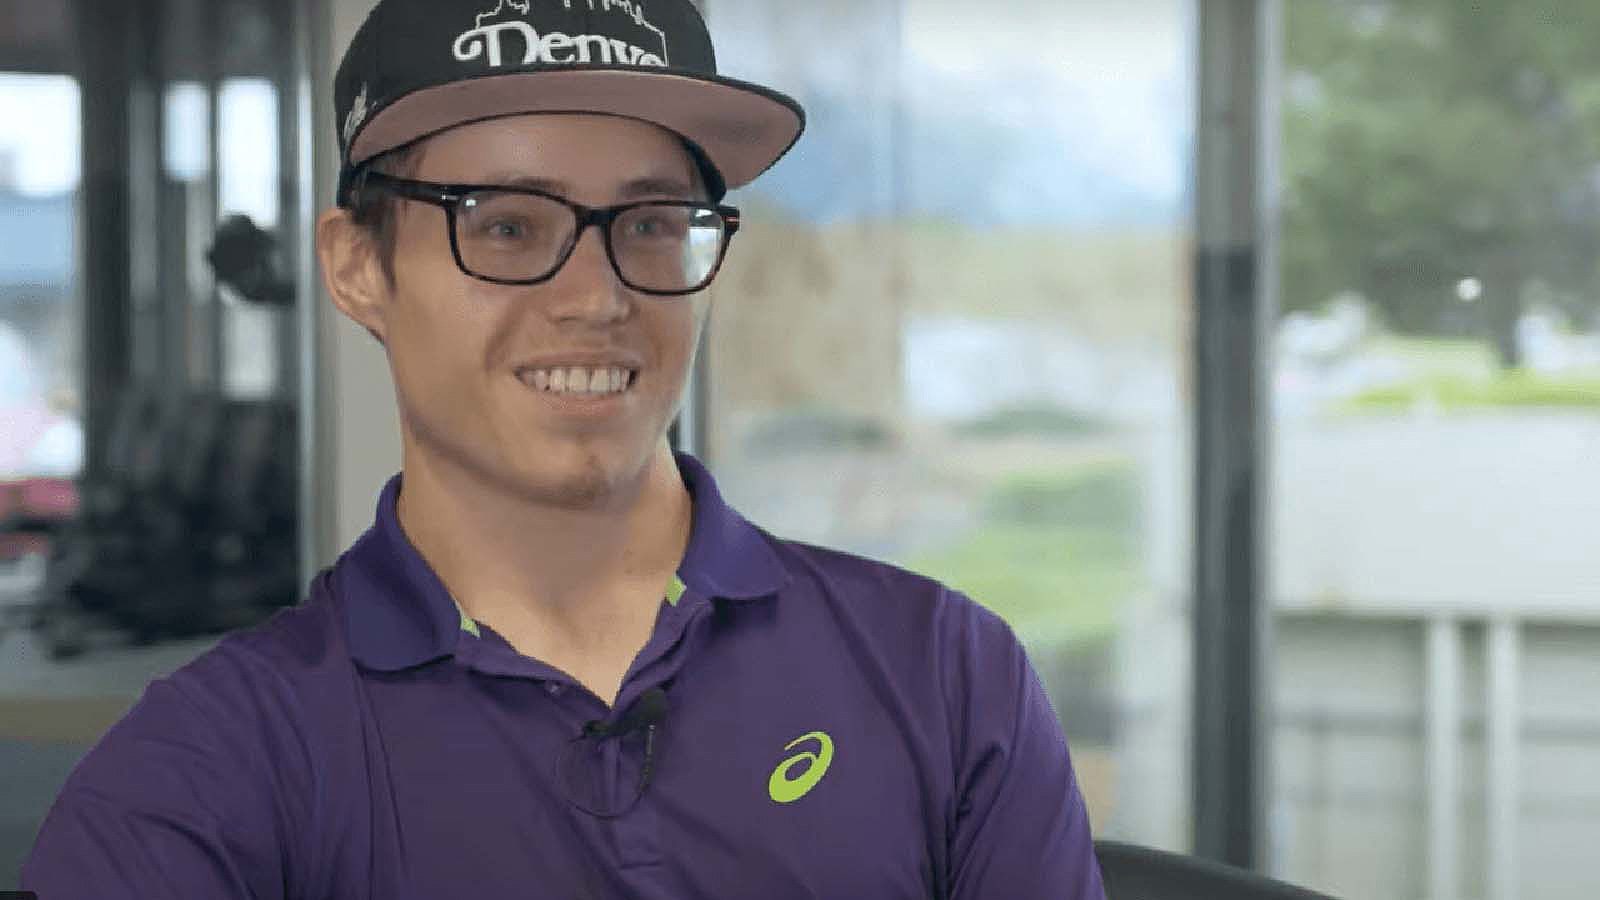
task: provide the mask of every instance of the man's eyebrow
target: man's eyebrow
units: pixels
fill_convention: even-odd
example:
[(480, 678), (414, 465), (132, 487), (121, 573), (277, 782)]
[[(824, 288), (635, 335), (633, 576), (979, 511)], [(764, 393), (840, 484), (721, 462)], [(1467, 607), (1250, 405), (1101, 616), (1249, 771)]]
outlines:
[(674, 197), (689, 197), (693, 192), (693, 188), (688, 180), (670, 176), (646, 176), (631, 180), (623, 185), (618, 193), (621, 198), (628, 199), (656, 195), (666, 195)]
[[(688, 198), (694, 193), (690, 182), (684, 179), (665, 175), (651, 175), (633, 179), (623, 184), (616, 195), (624, 201), (647, 196), (663, 195)], [(559, 179), (544, 177), (503, 173), (489, 176), (480, 183), (535, 189), (565, 197), (570, 197), (571, 184)]]

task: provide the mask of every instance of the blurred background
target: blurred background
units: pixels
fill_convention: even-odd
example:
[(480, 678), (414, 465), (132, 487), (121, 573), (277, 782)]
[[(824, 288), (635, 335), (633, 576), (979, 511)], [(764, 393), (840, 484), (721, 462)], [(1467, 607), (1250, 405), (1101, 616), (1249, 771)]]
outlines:
[[(810, 113), (810, 132), (787, 159), (731, 201), (745, 210), (676, 440), (708, 461), (735, 507), (776, 533), (881, 558), (942, 579), (1004, 616), (1023, 638), (1064, 723), (1097, 834), (1241, 863), (1343, 897), (1376, 900), (1560, 900), (1600, 896), (1600, 462), (1600, 21), (1600, 6), (1572, 0), (1529, 10), (1448, 0), (995, 0), (982, 6), (950, 0), (706, 0), (722, 71), (794, 93)], [(332, 69), (371, 0), (0, 0), (0, 798), (0, 886), (10, 881), (66, 772), (153, 679), (286, 603), (369, 524), (379, 488), (399, 462), (388, 370), (378, 347), (330, 308), (309, 262), (310, 220), (333, 196)]]

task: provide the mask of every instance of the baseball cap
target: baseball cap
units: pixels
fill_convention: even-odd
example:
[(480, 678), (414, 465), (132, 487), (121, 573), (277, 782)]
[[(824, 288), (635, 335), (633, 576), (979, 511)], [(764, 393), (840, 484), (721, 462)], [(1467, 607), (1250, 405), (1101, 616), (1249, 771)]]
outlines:
[(798, 140), (805, 127), (805, 111), (793, 97), (763, 86), (719, 75), (706, 23), (690, 0), (379, 0), (353, 38), (335, 76), (335, 106), (342, 158), (336, 203), (346, 204), (356, 175), (375, 157), (455, 126), (504, 116), (543, 112), (614, 114), (653, 123), (681, 137), (706, 175), (714, 196), (747, 184), (778, 161)]

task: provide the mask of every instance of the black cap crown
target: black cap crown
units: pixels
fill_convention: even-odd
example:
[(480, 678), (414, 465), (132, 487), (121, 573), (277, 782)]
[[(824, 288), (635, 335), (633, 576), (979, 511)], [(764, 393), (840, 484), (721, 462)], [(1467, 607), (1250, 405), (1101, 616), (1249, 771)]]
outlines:
[(796, 141), (805, 123), (797, 102), (770, 89), (718, 76), (714, 50), (704, 21), (690, 0), (381, 0), (355, 35), (335, 77), (335, 105), (341, 152), (340, 200), (345, 198), (353, 172), (373, 157), (440, 130), (484, 118), (528, 112), (605, 112), (651, 120), (682, 135), (736, 186), (768, 167)]

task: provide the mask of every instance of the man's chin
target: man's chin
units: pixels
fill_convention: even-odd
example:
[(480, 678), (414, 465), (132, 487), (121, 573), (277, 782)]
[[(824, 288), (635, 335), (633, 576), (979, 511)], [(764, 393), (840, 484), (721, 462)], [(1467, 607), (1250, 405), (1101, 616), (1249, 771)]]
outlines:
[(576, 453), (555, 453), (523, 461), (514, 476), (520, 492), (531, 501), (562, 509), (587, 510), (611, 505), (617, 500), (619, 493), (635, 485), (642, 470), (633, 460), (623, 458), (622, 454), (607, 453), (598, 448)]

